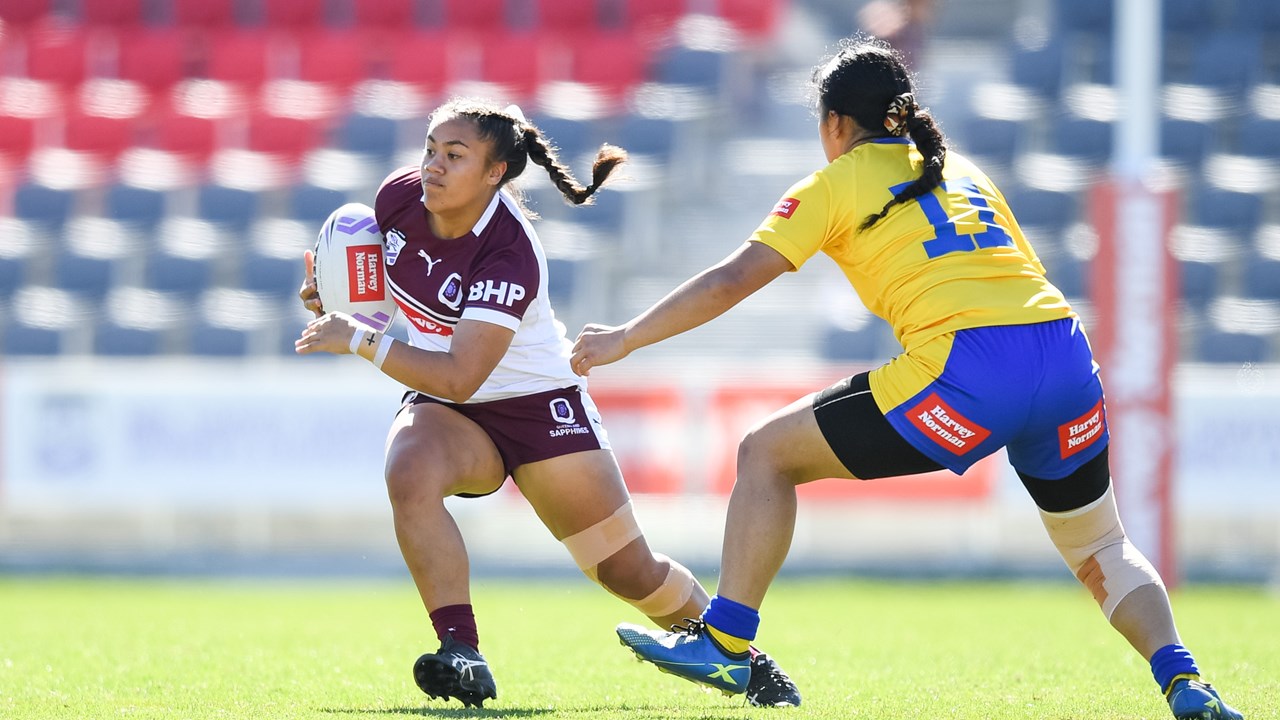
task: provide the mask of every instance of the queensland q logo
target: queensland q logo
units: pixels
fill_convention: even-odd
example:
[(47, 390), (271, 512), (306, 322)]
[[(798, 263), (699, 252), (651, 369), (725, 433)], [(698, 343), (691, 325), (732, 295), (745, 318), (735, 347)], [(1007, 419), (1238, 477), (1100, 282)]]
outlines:
[(438, 293), (438, 297), (441, 302), (450, 308), (456, 311), (460, 306), (462, 299), (462, 277), (457, 273), (451, 273), (442, 284)]
[(557, 398), (550, 401), (549, 405), (553, 419), (558, 423), (563, 424), (575, 424), (576, 420), (573, 408), (567, 400), (562, 398)]

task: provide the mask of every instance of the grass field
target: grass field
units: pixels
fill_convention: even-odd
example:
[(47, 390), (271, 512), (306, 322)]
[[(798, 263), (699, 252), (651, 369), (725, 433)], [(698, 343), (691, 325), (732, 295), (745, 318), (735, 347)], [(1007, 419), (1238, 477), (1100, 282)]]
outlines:
[[(498, 679), (499, 698), (480, 711), (426, 699), (412, 683), (410, 668), (417, 656), (437, 645), (409, 582), (364, 581), (246, 582), (205, 580), (0, 578), (0, 717), (33, 720), (64, 718), (317, 718), (348, 720), (418, 716), (449, 718), (816, 718), (1169, 718), (1145, 663), (1108, 627), (1082, 589), (1069, 584), (825, 581), (782, 580), (767, 601), (759, 645), (779, 659), (801, 686), (805, 705), (795, 711), (746, 708), (741, 699), (712, 694), (639, 663), (616, 642), (611, 628), (620, 620), (641, 620), (634, 612), (581, 579), (546, 582), (477, 580), (474, 593), (483, 649)], [(1280, 598), (1261, 589), (1192, 587), (1174, 594), (1184, 640), (1225, 698), (1255, 720), (1280, 716)]]

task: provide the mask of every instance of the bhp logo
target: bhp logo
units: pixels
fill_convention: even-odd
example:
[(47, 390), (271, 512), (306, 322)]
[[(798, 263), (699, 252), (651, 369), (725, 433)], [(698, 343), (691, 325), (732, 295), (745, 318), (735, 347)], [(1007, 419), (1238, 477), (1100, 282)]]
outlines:
[(381, 244), (370, 244), (368, 245), (356, 245), (347, 247), (347, 262), (349, 289), (349, 297), (351, 301), (380, 301), (384, 299), (385, 290), (382, 275), (383, 270), (380, 260)]

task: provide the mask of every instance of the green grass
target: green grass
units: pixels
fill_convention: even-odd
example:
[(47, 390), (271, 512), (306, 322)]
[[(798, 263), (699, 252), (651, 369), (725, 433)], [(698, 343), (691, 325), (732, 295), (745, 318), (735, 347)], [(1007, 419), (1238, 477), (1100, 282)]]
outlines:
[[(426, 699), (413, 684), (409, 670), (418, 654), (435, 649), (434, 636), (409, 582), (264, 582), (0, 578), (0, 718), (319, 718), (345, 720), (423, 716), (447, 718), (832, 718), (1169, 718), (1145, 663), (1109, 628), (1082, 589), (1066, 584), (826, 581), (780, 580), (767, 599), (759, 644), (793, 674), (806, 698), (798, 711), (745, 708), (741, 700), (705, 692), (635, 661), (613, 638), (614, 623), (641, 618), (582, 579), (542, 583), (478, 580), (474, 589), (483, 649), (498, 677), (500, 698), (480, 711)], [(1225, 698), (1253, 719), (1280, 718), (1280, 598), (1261, 589), (1191, 587), (1173, 597), (1184, 640)]]

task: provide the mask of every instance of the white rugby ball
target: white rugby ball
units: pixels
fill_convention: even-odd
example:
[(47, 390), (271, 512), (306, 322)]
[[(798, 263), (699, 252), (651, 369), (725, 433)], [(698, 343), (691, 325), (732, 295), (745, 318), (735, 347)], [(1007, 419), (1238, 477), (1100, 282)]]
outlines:
[(348, 203), (335, 210), (321, 227), (314, 251), (314, 269), (317, 288), (324, 311), (346, 313), (380, 331), (386, 330), (395, 318), (396, 305), (386, 284), (383, 237), (377, 225), (373, 209), (361, 203)]

